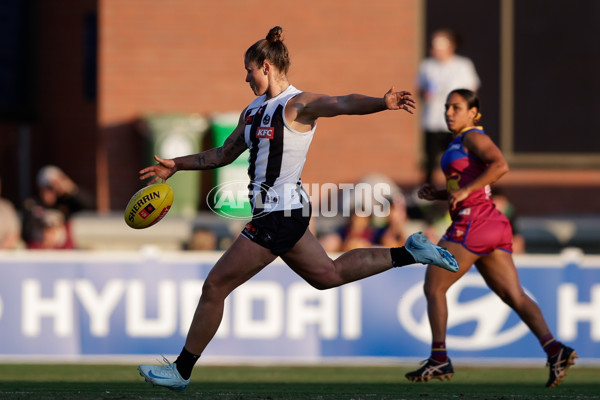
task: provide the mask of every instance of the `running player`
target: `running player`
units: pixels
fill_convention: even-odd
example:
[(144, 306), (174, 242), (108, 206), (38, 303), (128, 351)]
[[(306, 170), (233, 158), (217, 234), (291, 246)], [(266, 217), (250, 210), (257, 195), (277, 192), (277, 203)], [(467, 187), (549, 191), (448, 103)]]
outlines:
[(568, 369), (577, 357), (575, 350), (562, 344), (553, 337), (538, 306), (523, 292), (512, 257), (512, 230), (509, 220), (495, 207), (491, 197), (490, 184), (495, 182), (509, 170), (508, 165), (499, 149), (477, 124), (481, 117), (479, 110), (479, 100), (475, 93), (465, 88), (451, 91), (446, 100), (446, 123), (453, 135), (453, 139), (442, 157), (441, 164), (447, 183), (446, 189), (438, 190), (431, 184), (422, 185), (418, 193), (420, 198), (428, 200), (448, 200), (452, 223), (439, 243), (453, 253), (461, 268), (457, 274), (451, 274), (437, 268), (427, 267), (424, 287), (432, 336), (431, 356), (420, 369), (407, 373), (406, 377), (412, 381), (428, 381), (433, 378), (442, 380), (451, 378), (454, 372), (451, 362), (447, 355), (445, 339), (448, 313), (445, 292), (475, 264), (488, 286), (507, 304), (514, 309), (539, 340), (547, 355), (550, 374), (546, 387), (555, 387), (563, 380)]

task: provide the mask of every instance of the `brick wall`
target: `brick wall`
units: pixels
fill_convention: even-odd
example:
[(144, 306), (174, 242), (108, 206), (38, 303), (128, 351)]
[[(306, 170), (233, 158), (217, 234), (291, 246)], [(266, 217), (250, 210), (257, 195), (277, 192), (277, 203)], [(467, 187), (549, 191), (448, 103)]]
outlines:
[[(243, 53), (253, 43), (264, 36), (272, 26), (282, 25), (293, 63), (289, 75), (291, 83), (304, 90), (333, 94), (360, 93), (381, 96), (392, 86), (414, 91), (414, 80), (419, 54), (419, 1), (380, 1), (367, 5), (359, 0), (345, 2), (313, 0), (298, 2), (267, 1), (259, 3), (226, 0), (218, 2), (187, 0), (162, 1), (146, 0), (110, 1), (99, 1), (99, 91), (98, 120), (107, 163), (105, 176), (100, 170), (100, 197), (111, 195), (101, 203), (118, 209), (138, 186), (137, 171), (143, 162), (138, 148), (141, 140), (131, 124), (142, 114), (171, 112), (198, 113), (209, 116), (215, 112), (240, 111), (253, 100), (253, 94), (244, 80)], [(321, 120), (303, 177), (306, 182), (353, 182), (369, 172), (383, 173), (404, 184), (419, 181), (417, 117), (402, 113), (388, 112), (364, 117), (340, 117), (329, 120)], [(102, 194), (103, 183), (110, 189)]]

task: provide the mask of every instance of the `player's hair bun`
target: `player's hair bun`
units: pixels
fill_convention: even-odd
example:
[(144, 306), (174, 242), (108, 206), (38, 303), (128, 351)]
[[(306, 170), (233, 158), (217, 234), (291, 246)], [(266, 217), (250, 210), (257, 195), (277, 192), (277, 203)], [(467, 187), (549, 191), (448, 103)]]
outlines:
[(276, 26), (269, 30), (266, 38), (259, 40), (248, 49), (245, 54), (245, 60), (255, 62), (257, 66), (262, 66), (263, 62), (267, 60), (283, 73), (286, 74), (290, 65), (289, 53), (287, 47), (283, 41), (282, 32), (283, 30), (280, 26)]
[(283, 29), (279, 26), (274, 26), (276, 27), (271, 28), (266, 37), (266, 40), (272, 43), (280, 41), (282, 41), (282, 33)]

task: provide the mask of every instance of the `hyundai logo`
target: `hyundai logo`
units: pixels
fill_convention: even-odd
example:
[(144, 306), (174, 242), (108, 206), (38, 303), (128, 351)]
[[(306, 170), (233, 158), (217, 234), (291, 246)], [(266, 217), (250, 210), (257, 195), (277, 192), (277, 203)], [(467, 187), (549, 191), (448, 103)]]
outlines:
[[(447, 329), (450, 333), (452, 329), (463, 325), (471, 327), (465, 335), (448, 334), (446, 339), (448, 347), (458, 350), (482, 350), (500, 347), (516, 341), (529, 333), (529, 329), (503, 301), (488, 288), (482, 277), (476, 273), (468, 273), (453, 285), (446, 294), (448, 310)], [(426, 343), (431, 343), (431, 332), (426, 307), (426, 302), (423, 291), (423, 281), (408, 290), (400, 301), (397, 310), (399, 321), (406, 331), (419, 340)], [(534, 298), (530, 293), (526, 292), (529, 297)]]

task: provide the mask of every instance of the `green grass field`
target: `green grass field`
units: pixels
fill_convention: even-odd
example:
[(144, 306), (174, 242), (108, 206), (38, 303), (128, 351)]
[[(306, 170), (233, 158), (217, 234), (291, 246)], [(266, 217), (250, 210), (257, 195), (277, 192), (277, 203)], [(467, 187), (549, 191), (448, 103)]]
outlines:
[(535, 399), (600, 399), (600, 367), (574, 366), (565, 381), (556, 389), (548, 389), (544, 387), (548, 372), (545, 368), (459, 367), (452, 381), (441, 382), (437, 380), (426, 383), (411, 383), (402, 376), (411, 366), (291, 366), (202, 366), (195, 369), (192, 378), (192, 382), (185, 392), (177, 393), (145, 383), (139, 375), (134, 365), (48, 364), (0, 364), (0, 400), (19, 399), (211, 399), (226, 400), (242, 399), (295, 400), (361, 400), (400, 399), (411, 400), (456, 399), (460, 400), (479, 399), (499, 400), (514, 399), (524, 400)]

